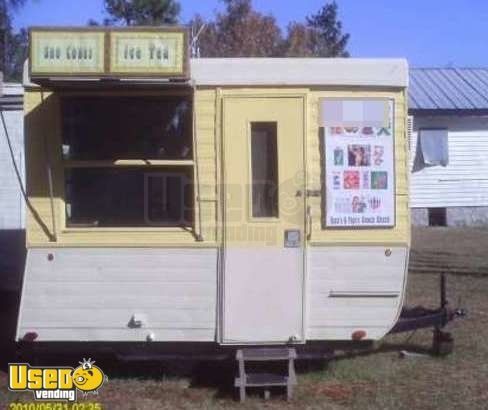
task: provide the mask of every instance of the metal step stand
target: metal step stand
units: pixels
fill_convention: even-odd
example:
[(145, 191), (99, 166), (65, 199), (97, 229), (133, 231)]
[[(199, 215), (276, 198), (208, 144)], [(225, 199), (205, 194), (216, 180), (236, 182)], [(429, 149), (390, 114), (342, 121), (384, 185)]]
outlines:
[[(295, 371), (294, 362), (297, 356), (295, 348), (247, 348), (237, 350), (236, 359), (238, 361), (239, 375), (235, 380), (235, 387), (239, 389), (240, 402), (244, 402), (246, 397), (246, 387), (265, 387), (265, 399), (269, 399), (270, 395), (270, 388), (278, 386), (286, 387), (287, 391), (287, 400), (291, 400), (293, 392), (293, 388), (297, 383)], [(262, 373), (246, 373), (246, 362), (277, 362), (280, 361), (288, 361), (288, 374)]]

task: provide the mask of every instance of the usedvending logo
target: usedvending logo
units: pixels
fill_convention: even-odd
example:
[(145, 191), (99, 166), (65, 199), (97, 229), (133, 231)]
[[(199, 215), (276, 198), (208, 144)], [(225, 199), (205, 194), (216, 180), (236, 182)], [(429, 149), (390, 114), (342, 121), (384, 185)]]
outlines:
[(28, 391), (32, 391), (36, 400), (66, 400), (72, 402), (76, 401), (78, 391), (82, 393), (86, 397), (89, 393), (98, 394), (98, 391), (107, 379), (102, 370), (98, 367), (94, 365), (95, 361), (83, 359), (79, 366), (75, 368), (71, 367), (33, 367), (25, 363), (19, 363), (9, 364), (9, 390), (19, 392)]

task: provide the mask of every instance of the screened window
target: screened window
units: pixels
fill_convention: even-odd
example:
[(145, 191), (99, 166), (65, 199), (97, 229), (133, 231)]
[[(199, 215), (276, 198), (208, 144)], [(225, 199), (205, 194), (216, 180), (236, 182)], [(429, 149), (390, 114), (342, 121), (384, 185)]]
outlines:
[(192, 131), (192, 106), (190, 96), (158, 98), (146, 97), (71, 97), (62, 99), (63, 127), (63, 144), (62, 151), (65, 169), (66, 226), (71, 227), (85, 228), (92, 227), (187, 227), (193, 224), (193, 160)]
[(448, 129), (420, 129), (417, 145), (417, 149), (415, 161), (416, 165), (421, 168), (438, 165), (447, 166), (449, 162), (448, 135)]
[(144, 175), (145, 181), (145, 194), (146, 198), (144, 216), (145, 222), (151, 225), (189, 225), (192, 217), (191, 208), (193, 193), (191, 183), (191, 176), (180, 171), (175, 170), (174, 172), (147, 173)]
[(278, 162), (277, 139), (277, 122), (253, 122), (251, 125), (251, 165), (252, 185), (251, 189), (252, 193), (252, 216), (255, 218), (278, 217)]
[(191, 103), (188, 97), (145, 98), (125, 97), (78, 97), (63, 99), (63, 155), (65, 159), (80, 160), (152, 159), (192, 159), (192, 126)]
[(126, 167), (122, 168), (74, 168), (66, 172), (66, 179), (67, 227), (133, 227), (156, 226), (186, 226), (191, 224), (192, 216), (192, 201), (193, 195), (191, 169), (185, 173), (176, 168), (160, 168), (154, 169)]

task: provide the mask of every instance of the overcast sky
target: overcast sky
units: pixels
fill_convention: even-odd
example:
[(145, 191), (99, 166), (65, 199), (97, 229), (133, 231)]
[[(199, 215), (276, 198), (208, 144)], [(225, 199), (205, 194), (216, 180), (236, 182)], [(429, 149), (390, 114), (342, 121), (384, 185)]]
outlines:
[[(343, 22), (345, 31), (352, 34), (348, 49), (353, 57), (406, 57), (412, 66), (488, 66), (488, 0), (338, 0), (340, 16)], [(27, 0), (26, 6), (14, 15), (14, 24), (16, 28), (34, 25), (83, 25), (91, 18), (102, 20), (104, 16), (103, 11), (103, 0)], [(255, 7), (265, 13), (273, 13), (284, 30), (290, 21), (303, 21), (306, 16), (318, 10), (326, 2), (323, 0), (254, 0)], [(188, 21), (197, 12), (210, 18), (220, 6), (219, 0), (181, 0), (183, 22)]]

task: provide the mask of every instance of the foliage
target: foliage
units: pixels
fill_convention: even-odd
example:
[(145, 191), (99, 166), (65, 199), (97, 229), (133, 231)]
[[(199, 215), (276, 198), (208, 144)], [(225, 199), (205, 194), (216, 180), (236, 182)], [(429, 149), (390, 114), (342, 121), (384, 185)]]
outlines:
[(12, 21), (12, 13), (16, 11), (25, 4), (26, 0), (0, 0), (0, 29), (2, 34), (0, 41), (0, 56), (1, 70), (4, 75), (4, 80), (9, 81), (18, 81), (22, 79), (23, 65), (27, 56), (28, 37), (26, 29), (22, 29), (17, 33), (13, 32)]
[(324, 5), (317, 13), (307, 18), (307, 25), (311, 32), (309, 46), (313, 55), (320, 57), (348, 57), (349, 55), (346, 48), (350, 35), (342, 33), (342, 23), (338, 18), (338, 6), (335, 0), (332, 3)]
[(6, 43), (6, 57), (4, 67), (4, 77), (5, 81), (21, 81), (24, 67), (24, 63), (28, 57), (28, 31), (23, 28), (17, 33), (10, 33), (10, 34)]
[[(139, 25), (154, 26), (168, 24), (177, 24), (181, 8), (180, 3), (176, 0), (104, 0), (105, 11), (111, 16), (103, 22), (106, 25), (115, 25), (119, 24), (128, 26)], [(88, 25), (94, 25), (98, 24), (94, 20), (90, 20)]]
[[(200, 53), (202, 57), (253, 57), (278, 56), (282, 42), (281, 31), (273, 16), (261, 14), (253, 9), (251, 0), (222, 0), (225, 6), (225, 11), (217, 14), (214, 21), (208, 22), (199, 39)], [(200, 16), (196, 16), (191, 23), (194, 31), (198, 31), (201, 25), (205, 23)]]
[(293, 22), (289, 24), (287, 38), (284, 40), (283, 53), (285, 57), (312, 57), (314, 56), (311, 45), (312, 41), (311, 39), (312, 31), (307, 25), (302, 23)]
[(216, 14), (215, 19), (207, 22), (199, 15), (195, 16), (191, 23), (193, 34), (198, 33), (203, 25), (205, 26), (198, 39), (198, 49), (196, 54), (205, 57), (277, 57), (281, 56), (292, 57), (345, 57), (349, 55), (346, 49), (350, 34), (344, 34), (342, 30), (342, 24), (338, 17), (338, 7), (336, 2), (327, 3), (315, 14), (308, 17), (305, 23), (292, 22), (288, 27), (287, 34), (284, 39), (274, 17), (270, 15), (264, 15), (254, 10), (252, 6), (252, 0), (222, 0), (225, 6), (224, 12)]

